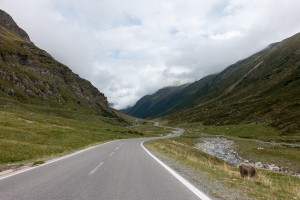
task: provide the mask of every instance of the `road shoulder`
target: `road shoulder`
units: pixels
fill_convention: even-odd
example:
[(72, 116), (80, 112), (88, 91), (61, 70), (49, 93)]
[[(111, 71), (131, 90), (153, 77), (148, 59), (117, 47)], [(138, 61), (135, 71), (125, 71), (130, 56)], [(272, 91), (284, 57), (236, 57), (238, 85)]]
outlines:
[(184, 178), (187, 180), (197, 188), (207, 194), (214, 199), (219, 200), (227, 199), (238, 200), (242, 199), (247, 200), (251, 200), (254, 199), (250, 197), (235, 190), (231, 188), (225, 187), (223, 184), (216, 180), (214, 180), (210, 178), (203, 173), (197, 171), (191, 167), (183, 164), (170, 157), (167, 156), (153, 149), (149, 149), (150, 148), (145, 145), (145, 146), (150, 152), (164, 163), (174, 170)]

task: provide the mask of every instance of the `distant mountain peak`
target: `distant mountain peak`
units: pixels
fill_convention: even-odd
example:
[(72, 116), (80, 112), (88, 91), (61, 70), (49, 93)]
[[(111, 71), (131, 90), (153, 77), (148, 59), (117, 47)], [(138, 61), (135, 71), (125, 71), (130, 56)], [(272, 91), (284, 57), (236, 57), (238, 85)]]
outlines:
[(18, 35), (19, 36), (27, 42), (30, 42), (30, 38), (26, 32), (21, 28), (20, 28), (10, 15), (4, 11), (0, 9), (0, 28), (1, 26), (3, 27)]

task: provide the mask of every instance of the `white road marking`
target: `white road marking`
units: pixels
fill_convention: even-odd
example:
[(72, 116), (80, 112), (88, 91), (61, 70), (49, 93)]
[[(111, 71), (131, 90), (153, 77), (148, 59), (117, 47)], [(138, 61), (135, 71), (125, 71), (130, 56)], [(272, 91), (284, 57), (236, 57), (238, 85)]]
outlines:
[(108, 157), (111, 157), (114, 153), (113, 151)]
[(101, 162), (88, 174), (91, 175), (97, 171), (103, 164), (103, 162)]
[(45, 166), (46, 165), (59, 161), (70, 157), (84, 152), (98, 147), (112, 142), (116, 141), (118, 140), (113, 140), (115, 141), (111, 141), (94, 146), (81, 150), (75, 152), (58, 158), (51, 160), (47, 161), (46, 163), (35, 167), (31, 167), (23, 170), (17, 171), (14, 173), (10, 174), (6, 176), (0, 177), (0, 181), (1, 180), (17, 175), (34, 169)]
[(118, 150), (119, 149), (119, 145), (118, 148), (117, 146), (115, 150)]
[(161, 165), (170, 173), (184, 185), (198, 197), (202, 200), (212, 200), (202, 192), (195, 187), (195, 186), (190, 183), (176, 172), (168, 166), (165, 164), (151, 153), (143, 146), (144, 141), (143, 143), (142, 141), (141, 145), (146, 152), (156, 161)]

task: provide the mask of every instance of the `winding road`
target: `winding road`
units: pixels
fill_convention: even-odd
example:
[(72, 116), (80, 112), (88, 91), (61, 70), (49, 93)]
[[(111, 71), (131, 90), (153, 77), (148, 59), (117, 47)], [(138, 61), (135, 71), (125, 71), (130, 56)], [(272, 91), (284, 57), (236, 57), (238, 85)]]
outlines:
[[(143, 147), (142, 143), (150, 138), (140, 138), (136, 139), (128, 139), (109, 142), (54, 160), (50, 161), (45, 164), (35, 168), (30, 168), (26, 170), (0, 178), (0, 199), (3, 200), (51, 200), (55, 199), (60, 200), (93, 200), (97, 199), (110, 200), (171, 200), (181, 200), (210, 199), (204, 194), (195, 188), (181, 177), (162, 163)], [(174, 135), (179, 135), (184, 131), (181, 129), (177, 129)]]

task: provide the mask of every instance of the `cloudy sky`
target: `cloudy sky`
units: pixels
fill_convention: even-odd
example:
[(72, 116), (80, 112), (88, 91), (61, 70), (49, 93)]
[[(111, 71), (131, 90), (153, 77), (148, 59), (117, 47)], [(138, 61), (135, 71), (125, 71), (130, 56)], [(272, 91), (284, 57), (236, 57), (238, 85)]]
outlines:
[(0, 8), (8, 12), (23, 29), (28, 33), (35, 44), (48, 52), (59, 61), (70, 67), (73, 71), (91, 82), (108, 97), (109, 102), (113, 103), (115, 108), (123, 108), (133, 104), (141, 97), (165, 86), (196, 81), (206, 75), (220, 71), (229, 65), (258, 51), (271, 43), (279, 41), (300, 31), (300, 0), (154, 0), (35, 0), (0, 0)]

